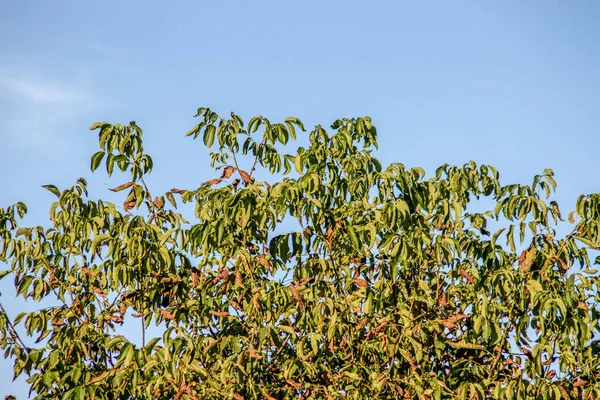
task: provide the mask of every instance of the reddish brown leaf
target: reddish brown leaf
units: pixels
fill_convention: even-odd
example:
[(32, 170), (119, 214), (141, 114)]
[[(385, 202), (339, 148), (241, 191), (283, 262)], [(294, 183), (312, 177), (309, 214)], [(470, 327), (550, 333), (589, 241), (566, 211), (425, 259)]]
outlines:
[(233, 394), (233, 398), (236, 400), (244, 400), (244, 397), (239, 394), (235, 392)]
[(528, 251), (527, 250), (523, 250), (521, 254), (518, 259), (518, 263), (521, 264), (525, 261), (527, 254)]
[(441, 321), (444, 326), (449, 329), (458, 329), (458, 325), (457, 325), (453, 322), (448, 320), (444, 320), (442, 321)]
[(579, 387), (583, 386), (588, 383), (588, 381), (580, 379), (573, 383), (573, 387)]
[(367, 318), (365, 318), (359, 322), (356, 327), (358, 328), (356, 329), (361, 329), (365, 327), (368, 322)]
[(110, 191), (116, 192), (124, 190), (132, 186), (133, 186), (134, 183), (132, 182), (128, 182), (126, 183), (121, 185), (115, 188), (109, 188)]
[(440, 305), (440, 306), (445, 307), (447, 304), (446, 292), (442, 292), (439, 297), (438, 301)]
[(92, 291), (101, 297), (104, 298), (106, 297), (106, 295), (103, 290), (100, 289), (95, 287), (92, 287)]
[(458, 313), (449, 317), (448, 320), (454, 322), (464, 319), (467, 319), (471, 317), (471, 315), (470, 314)]
[(235, 172), (236, 168), (232, 166), (226, 166), (223, 171), (222, 176), (221, 174), (221, 179), (225, 179), (230, 178), (233, 174)]
[(459, 269), (458, 271), (459, 275), (460, 275), (472, 284), (474, 283), (474, 279), (473, 278), (469, 273), (462, 269)]
[(174, 317), (170, 312), (166, 310), (160, 309), (160, 311), (164, 318), (170, 320), (174, 320)]
[(183, 395), (185, 392), (187, 388), (187, 384), (186, 384), (185, 380), (182, 380), (181, 385), (180, 383), (179, 389), (174, 398), (175, 400), (179, 400)]
[(88, 386), (101, 381), (108, 375), (111, 373), (111, 370), (108, 370), (89, 380), (85, 385)]
[(136, 202), (137, 201), (133, 200), (132, 201), (124, 203), (123, 208), (124, 206), (125, 211), (127, 212), (136, 206)]
[(162, 209), (164, 205), (164, 202), (162, 198), (156, 197), (153, 202), (156, 207), (160, 209)]
[(292, 380), (288, 378), (287, 380), (286, 378), (286, 382), (297, 390), (301, 390), (303, 388), (302, 384), (299, 383)]
[(248, 349), (248, 354), (249, 352), (250, 357), (257, 359), (261, 359), (264, 357), (258, 353), (254, 350), (252, 349)]
[(267, 391), (263, 389), (262, 391), (261, 389), (261, 394), (263, 395), (265, 399), (270, 400), (277, 400), (277, 399), (269, 395), (269, 393), (265, 392)]
[(261, 255), (259, 255), (258, 258), (258, 262), (262, 265), (270, 272), (272, 271), (271, 264)]
[(365, 279), (359, 278), (355, 278), (355, 281), (358, 286), (364, 288), (368, 287), (368, 283)]
[(299, 304), (301, 309), (304, 309), (304, 305), (298, 290), (297, 289), (294, 285), (290, 285), (289, 287), (291, 291), (293, 296)]
[(214, 185), (219, 183), (223, 180), (219, 178), (214, 178), (216, 179), (209, 180), (204, 183), (207, 185)]
[(198, 273), (196, 271), (192, 271), (191, 275), (192, 279), (192, 284), (195, 289), (198, 285)]
[(53, 320), (51, 323), (52, 326), (57, 327), (64, 326), (65, 324), (66, 323), (62, 320)]
[(113, 315), (110, 317), (110, 321), (111, 320), (114, 322), (118, 323), (122, 323), (123, 322), (123, 318), (121, 316)]
[(170, 190), (171, 193), (182, 194), (186, 193), (187, 191), (188, 190), (183, 190), (174, 188)]
[(228, 317), (230, 314), (228, 312), (224, 311), (214, 311), (212, 310), (208, 312), (211, 314), (220, 317)]
[(516, 362), (512, 359), (509, 358), (504, 361), (504, 362), (506, 365), (510, 365), (518, 367), (520, 367), (520, 364)]
[(253, 180), (252, 179), (248, 173), (240, 169), (238, 169), (238, 171), (240, 175), (244, 181), (244, 182), (249, 183)]
[(84, 267), (80, 270), (87, 275), (91, 276), (92, 277), (97, 277), (97, 274), (89, 269)]

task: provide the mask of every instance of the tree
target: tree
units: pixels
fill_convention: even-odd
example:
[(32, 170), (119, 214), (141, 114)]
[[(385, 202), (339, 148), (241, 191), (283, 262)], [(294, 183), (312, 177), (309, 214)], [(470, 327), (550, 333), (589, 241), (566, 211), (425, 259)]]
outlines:
[[(0, 277), (13, 276), (18, 295), (40, 303), (38, 309), (9, 318), (3, 306), (0, 312), (0, 345), (14, 362), (15, 377), (25, 373), (37, 398), (86, 399), (232, 399), (443, 398), (600, 398), (599, 280), (590, 260), (600, 245), (600, 194), (581, 196), (566, 222), (550, 197), (555, 185), (551, 169), (535, 176), (531, 185), (501, 184), (497, 170), (487, 165), (442, 166), (427, 179), (424, 170), (395, 163), (383, 168), (372, 154), (377, 146), (376, 130), (369, 118), (336, 120), (329, 131), (318, 125), (308, 136), (307, 145), (288, 155), (288, 142), (305, 129), (296, 117), (277, 124), (258, 116), (247, 124), (237, 115), (221, 119), (209, 108), (199, 108), (200, 123), (186, 134), (218, 149), (211, 155), (210, 165), (221, 172), (194, 190), (175, 189), (154, 198), (143, 177), (153, 169), (152, 158), (143, 151), (142, 131), (134, 121), (127, 125), (96, 123), (100, 150), (91, 157), (92, 172), (104, 164), (109, 177), (117, 167), (131, 177), (112, 191), (125, 193), (123, 206), (89, 198), (83, 177), (70, 190), (44, 186), (58, 197), (50, 208), (51, 228), (18, 226), (27, 208), (21, 203), (0, 210), (0, 259), (7, 264)], [(139, 319), (143, 341), (137, 345), (118, 330), (125, 319)], [(162, 337), (146, 337), (145, 329), (152, 324), (165, 328)], [(558, 239), (556, 228), (572, 224), (572, 232)], [(193, 215), (184, 215), (181, 203), (193, 206)], [(257, 167), (267, 181), (256, 180)]]

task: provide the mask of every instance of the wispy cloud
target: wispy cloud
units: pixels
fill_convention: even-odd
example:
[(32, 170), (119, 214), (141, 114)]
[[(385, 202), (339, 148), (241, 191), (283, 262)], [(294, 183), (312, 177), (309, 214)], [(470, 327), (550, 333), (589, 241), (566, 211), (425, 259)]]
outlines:
[(49, 154), (65, 156), (75, 150), (76, 144), (67, 139), (72, 135), (71, 127), (78, 119), (98, 106), (97, 98), (90, 100), (91, 81), (75, 71), (61, 71), (60, 75), (53, 74), (43, 69), (35, 70), (31, 68), (30, 64), (14, 63), (9, 66), (0, 66), (0, 116), (4, 122), (0, 136), (0, 141), (20, 152), (23, 156), (33, 153), (47, 157)]
[(16, 76), (8, 74), (2, 74), (0, 81), (0, 86), (11, 93), (21, 97), (25, 100), (37, 103), (41, 102), (51, 104), (80, 102), (85, 100), (85, 95), (79, 88), (42, 81), (30, 77)]

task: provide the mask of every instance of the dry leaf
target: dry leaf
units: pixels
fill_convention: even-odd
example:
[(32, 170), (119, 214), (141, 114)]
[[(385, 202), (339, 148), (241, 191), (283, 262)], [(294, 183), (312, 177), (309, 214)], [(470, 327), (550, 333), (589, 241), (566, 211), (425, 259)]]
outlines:
[(171, 193), (182, 194), (186, 193), (187, 191), (188, 190), (183, 190), (174, 188), (170, 190)]
[(263, 266), (270, 272), (272, 271), (271, 264), (261, 255), (259, 256), (258, 257), (258, 262)]
[(219, 183), (223, 180), (219, 178), (214, 178), (216, 179), (209, 180), (205, 182), (205, 184), (211, 186), (209, 185), (214, 185)]
[(285, 381), (297, 390), (301, 390), (303, 388), (302, 384), (299, 383), (291, 380), (291, 379), (287, 378), (289, 379), (285, 379), (287, 380)]
[(160, 311), (164, 318), (170, 320), (174, 320), (174, 317), (170, 312), (166, 310), (160, 309)]
[(360, 278), (356, 278), (355, 281), (358, 286), (364, 288), (368, 287), (368, 282), (364, 279)]
[(88, 386), (92, 384), (96, 383), (104, 379), (107, 375), (111, 373), (111, 370), (107, 370), (101, 374), (89, 380), (85, 385)]
[(130, 187), (133, 186), (134, 183), (132, 182), (128, 182), (126, 183), (121, 185), (115, 188), (110, 188), (108, 189), (112, 191), (115, 192), (121, 191)]
[(156, 197), (154, 200), (154, 204), (157, 208), (162, 209), (164, 205), (164, 202), (162, 198)]
[(247, 183), (251, 183), (252, 179), (250, 175), (246, 172), (240, 169), (238, 169), (238, 171), (243, 180)]
[(439, 297), (438, 301), (440, 305), (440, 306), (445, 307), (447, 304), (446, 292), (442, 292)]
[(226, 166), (223, 171), (222, 176), (221, 174), (221, 179), (225, 179), (230, 178), (233, 174), (235, 172), (236, 168), (232, 166)]
[(208, 312), (211, 314), (220, 317), (228, 317), (230, 314), (228, 312), (224, 311), (214, 311), (212, 310)]
[(297, 289), (294, 285), (290, 285), (289, 287), (291, 291), (293, 296), (299, 304), (301, 309), (304, 309), (304, 305), (298, 290)]
[(124, 203), (123, 208), (124, 206), (125, 211), (127, 212), (136, 206), (136, 202), (137, 201), (133, 200), (132, 201)]
[(464, 270), (463, 269), (459, 269), (458, 271), (459, 275), (460, 275), (472, 284), (474, 283), (474, 280), (472, 276)]
[(89, 269), (84, 267), (84, 268), (81, 269), (82, 272), (92, 277), (96, 277), (97, 275), (97, 274)]
[(261, 394), (268, 400), (277, 400), (277, 399), (271, 396), (263, 389), (262, 391), (261, 389)]

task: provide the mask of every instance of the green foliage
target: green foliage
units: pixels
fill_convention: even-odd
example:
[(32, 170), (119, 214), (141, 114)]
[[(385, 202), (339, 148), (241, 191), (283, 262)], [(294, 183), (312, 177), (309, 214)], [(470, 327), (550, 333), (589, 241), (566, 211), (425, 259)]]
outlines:
[[(84, 399), (284, 399), (393, 398), (426, 399), (599, 398), (599, 278), (589, 258), (600, 246), (600, 193), (581, 197), (565, 223), (555, 202), (548, 200), (555, 186), (551, 169), (533, 178), (532, 185), (503, 185), (495, 168), (471, 162), (461, 167), (444, 165), (427, 179), (424, 170), (394, 163), (384, 168), (371, 154), (377, 146), (376, 131), (369, 118), (336, 120), (329, 131), (317, 125), (308, 135), (307, 145), (288, 155), (291, 140), (306, 129), (296, 117), (276, 124), (261, 116), (246, 123), (236, 114), (225, 120), (206, 107), (198, 109), (199, 124), (186, 134), (215, 149), (210, 158), (220, 175), (191, 190), (174, 189), (153, 198), (143, 178), (153, 168), (152, 160), (143, 150), (142, 131), (133, 121), (127, 126), (96, 123), (100, 150), (91, 157), (92, 171), (104, 164), (109, 176), (117, 169), (131, 175), (127, 182), (111, 190), (123, 193), (123, 205), (89, 199), (84, 178), (68, 189), (44, 186), (58, 198), (50, 207), (51, 228), (18, 226), (27, 208), (21, 203), (0, 210), (0, 259), (7, 264), (0, 278), (13, 277), (18, 296), (40, 303), (38, 309), (9, 319), (3, 307), (0, 311), (0, 346), (14, 362), (15, 377), (25, 373), (37, 398)], [(139, 320), (143, 343), (134, 344), (119, 328), (125, 320)], [(145, 338), (150, 323), (165, 328), (161, 337)], [(558, 239), (555, 228), (570, 223), (572, 232)], [(184, 216), (177, 208), (182, 203), (193, 205), (194, 215)], [(256, 181), (254, 173), (258, 167), (270, 181)], [(488, 210), (473, 212), (473, 204), (482, 199), (477, 208), (491, 204)]]

